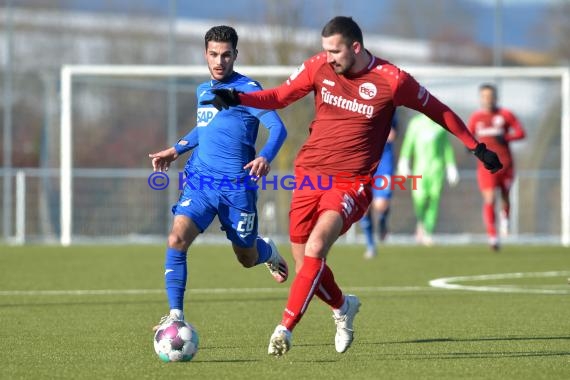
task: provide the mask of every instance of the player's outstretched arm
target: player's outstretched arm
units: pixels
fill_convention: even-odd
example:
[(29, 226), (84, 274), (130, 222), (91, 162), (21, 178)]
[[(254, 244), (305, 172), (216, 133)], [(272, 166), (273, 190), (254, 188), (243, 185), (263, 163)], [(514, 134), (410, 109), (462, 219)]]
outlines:
[(212, 89), (211, 92), (213, 96), (200, 102), (201, 105), (212, 105), (220, 110), (239, 105), (249, 106), (261, 109), (269, 109), (273, 110), (283, 108), (303, 97), (314, 90), (313, 85), (313, 81), (304, 65), (302, 65), (287, 81), (276, 87), (269, 89), (244, 93), (232, 88), (230, 89)]
[(395, 96), (395, 105), (403, 105), (423, 113), (437, 123), (461, 140), (464, 145), (473, 152), (476, 157), (481, 161), (486, 169), (494, 173), (503, 167), (496, 153), (486, 148), (485, 144), (479, 143), (456, 113), (447, 106), (432, 95), (424, 88), (411, 76), (404, 72), (400, 72), (398, 87)]
[(159, 152), (149, 154), (149, 158), (151, 158), (152, 162), (153, 169), (156, 173), (156, 171), (163, 172), (167, 171), (171, 163), (172, 162), (177, 159), (179, 155), (174, 147), (170, 147), (170, 148), (163, 150)]

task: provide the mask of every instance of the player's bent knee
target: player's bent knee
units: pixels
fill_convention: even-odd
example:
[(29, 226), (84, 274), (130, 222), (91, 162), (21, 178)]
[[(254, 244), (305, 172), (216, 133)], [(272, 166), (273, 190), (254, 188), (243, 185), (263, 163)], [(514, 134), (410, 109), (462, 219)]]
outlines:
[(171, 232), (168, 237), (168, 245), (169, 247), (181, 250), (187, 250), (190, 244), (190, 242), (185, 239), (184, 238), (184, 237), (177, 233), (173, 232)]
[(305, 255), (307, 256), (314, 257), (325, 257), (326, 255), (326, 246), (325, 242), (321, 239), (315, 239), (307, 243), (305, 251)]

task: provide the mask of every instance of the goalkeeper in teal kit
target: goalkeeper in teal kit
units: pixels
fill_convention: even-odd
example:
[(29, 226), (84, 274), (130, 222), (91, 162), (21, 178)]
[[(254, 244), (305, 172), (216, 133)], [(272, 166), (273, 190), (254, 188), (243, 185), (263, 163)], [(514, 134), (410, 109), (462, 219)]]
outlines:
[[(456, 166), (453, 148), (448, 138), (448, 134), (439, 125), (423, 114), (418, 114), (410, 120), (401, 148), (398, 169), (399, 174), (404, 175), (414, 174), (423, 176), (417, 182), (417, 187), (411, 191), (415, 214), (417, 219), (416, 234), (416, 240), (425, 245), (433, 244), (432, 236), (436, 226), (439, 210), (440, 198), (445, 177), (447, 176), (448, 183), (453, 186), (457, 184), (459, 178)], [(412, 170), (410, 170), (410, 162), (413, 158)]]
[[(257, 200), (256, 179), (269, 173), (271, 160), (275, 157), (286, 137), (285, 127), (276, 112), (244, 106), (218, 111), (213, 105), (201, 105), (197, 110), (197, 122), (195, 127), (172, 147), (150, 155), (154, 171), (166, 171), (171, 163), (184, 153), (194, 150), (185, 167), (184, 187), (179, 199), (172, 209), (174, 215), (173, 226), (168, 238), (164, 268), (165, 284), (170, 310), (169, 314), (162, 318), (155, 330), (162, 324), (184, 319), (183, 306), (187, 272), (187, 252), (194, 239), (208, 227), (217, 215), (240, 263), (246, 268), (265, 263), (276, 282), (284, 282), (288, 276), (288, 266), (279, 254), (274, 243), (269, 239), (258, 236)], [(205, 34), (205, 54), (211, 79), (197, 87), (197, 103), (210, 94), (212, 89), (234, 88), (247, 93), (261, 89), (259, 83), (234, 71), (233, 66), (237, 56), (237, 34), (233, 28), (226, 26), (215, 26)], [(255, 145), (260, 121), (269, 131), (267, 143), (256, 157)]]

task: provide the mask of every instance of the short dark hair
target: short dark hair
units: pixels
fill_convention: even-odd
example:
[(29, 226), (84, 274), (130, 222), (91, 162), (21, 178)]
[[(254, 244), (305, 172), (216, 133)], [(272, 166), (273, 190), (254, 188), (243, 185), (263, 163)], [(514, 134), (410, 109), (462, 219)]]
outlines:
[(343, 38), (345, 42), (349, 45), (356, 41), (363, 45), (363, 35), (361, 30), (357, 23), (351, 17), (341, 16), (337, 16), (332, 19), (323, 27), (321, 35), (323, 37), (329, 37), (336, 34), (340, 34)]
[(230, 42), (234, 50), (237, 48), (238, 38), (237, 32), (230, 26), (221, 25), (219, 26), (215, 26), (209, 29), (205, 35), (205, 49), (209, 48), (208, 47), (208, 42), (212, 41), (217, 42)]
[(484, 83), (479, 86), (479, 91), (486, 90), (491, 90), (496, 97), (497, 94), (497, 90), (496, 86), (490, 83)]

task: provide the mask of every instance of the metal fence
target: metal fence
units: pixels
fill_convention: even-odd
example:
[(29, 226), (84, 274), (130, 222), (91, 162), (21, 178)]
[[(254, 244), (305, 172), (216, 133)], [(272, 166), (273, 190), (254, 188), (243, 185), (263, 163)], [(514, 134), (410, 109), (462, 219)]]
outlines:
[[(178, 173), (170, 172), (170, 186), (175, 191), (153, 190), (147, 182), (152, 169), (118, 169), (85, 168), (74, 170), (73, 226), (72, 235), (74, 243), (163, 243), (170, 228), (172, 218), (170, 207), (176, 202), (178, 183)], [(55, 169), (19, 168), (12, 171), (12, 180), (15, 191), (15, 201), (13, 205), (14, 224), (12, 243), (59, 243), (60, 221), (59, 171)], [(560, 185), (559, 170), (543, 171), (521, 171), (513, 189), (512, 230), (507, 242), (537, 242), (560, 243)], [(441, 244), (483, 242), (485, 238), (481, 214), (481, 200), (477, 188), (474, 170), (462, 170), (460, 183), (454, 188), (446, 186), (441, 199), (439, 223), (436, 229), (435, 242)], [(259, 191), (258, 209), (260, 233), (271, 236), (282, 242), (288, 241), (288, 214), (291, 191), (269, 184)], [(411, 203), (410, 190), (395, 189), (393, 200), (388, 243), (412, 243), (416, 223)], [(224, 242), (225, 236), (216, 220), (197, 243)], [(364, 241), (357, 224), (341, 241), (355, 243)], [(270, 176), (284, 177), (289, 172), (271, 172)]]

